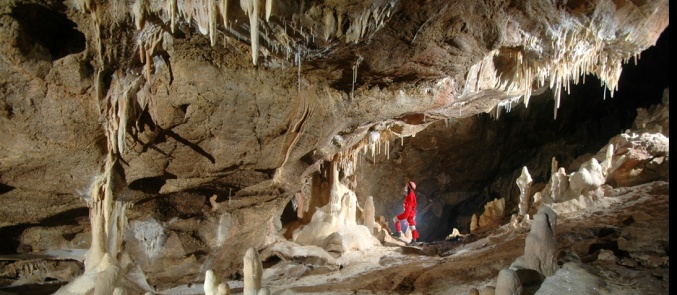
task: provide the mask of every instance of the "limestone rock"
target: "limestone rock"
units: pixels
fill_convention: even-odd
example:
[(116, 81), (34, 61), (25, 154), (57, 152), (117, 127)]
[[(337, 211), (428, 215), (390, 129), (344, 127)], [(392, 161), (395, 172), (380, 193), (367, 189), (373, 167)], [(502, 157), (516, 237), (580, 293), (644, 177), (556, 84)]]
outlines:
[(244, 257), (244, 264), (243, 268), (244, 278), (244, 283), (243, 294), (252, 295), (257, 295), (261, 288), (261, 283), (263, 272), (263, 268), (259, 256), (258, 251), (253, 247), (248, 249)]
[(496, 199), (487, 203), (484, 208), (484, 212), (482, 214), (479, 219), (479, 227), (482, 228), (486, 227), (490, 225), (494, 225), (499, 224), (502, 218), (504, 218), (505, 210), (505, 199)]
[(523, 216), (527, 214), (531, 204), (530, 200), (531, 196), (530, 192), (531, 190), (531, 184), (534, 182), (530, 175), (526, 166), (522, 167), (522, 172), (520, 176), (516, 181), (517, 184), (520, 190), (519, 214)]
[(362, 215), (362, 223), (371, 233), (375, 233), (375, 210), (374, 206), (373, 197), (369, 196), (365, 202), (364, 211)]
[(669, 170), (666, 165), (669, 165), (669, 139), (660, 133), (645, 133), (639, 134), (632, 133), (618, 135), (610, 140), (616, 147), (616, 151), (614, 155), (614, 161), (611, 168), (610, 176), (613, 186), (630, 186), (654, 180), (662, 179), (669, 176)]
[(519, 257), (511, 266), (511, 268), (523, 268), (535, 270), (547, 277), (553, 275), (557, 269), (556, 255), (557, 243), (555, 232), (556, 222), (557, 224), (556, 214), (548, 206), (542, 206), (534, 217), (531, 223), (531, 229), (525, 241), (525, 246), (524, 255)]
[(514, 270), (510, 269), (504, 269), (499, 272), (496, 284), (495, 295), (505, 295), (522, 294), (522, 285), (519, 278), (517, 274)]
[(330, 252), (343, 253), (347, 251), (357, 251), (366, 250), (375, 246), (380, 245), (379, 241), (373, 236), (365, 226), (359, 225), (344, 225), (337, 231), (326, 238), (321, 247)]

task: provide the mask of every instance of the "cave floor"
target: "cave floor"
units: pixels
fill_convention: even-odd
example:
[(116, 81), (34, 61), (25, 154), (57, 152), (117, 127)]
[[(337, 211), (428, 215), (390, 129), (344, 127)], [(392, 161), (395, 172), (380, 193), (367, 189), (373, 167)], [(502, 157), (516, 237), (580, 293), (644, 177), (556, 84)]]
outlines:
[[(271, 294), (467, 294), (472, 287), (481, 290), (487, 286), (495, 286), (495, 280), (500, 270), (508, 268), (515, 259), (523, 254), (528, 227), (514, 228), (509, 223), (499, 227), (453, 240), (428, 243), (418, 249), (409, 247), (375, 247), (367, 250), (347, 252), (337, 259), (338, 266), (320, 266), (292, 261), (280, 261), (272, 265), (265, 265), (262, 284), (270, 289)], [(569, 294), (581, 294), (582, 290), (598, 290), (591, 294), (669, 294), (669, 182), (658, 181), (634, 187), (614, 189), (611, 196), (582, 205), (578, 202), (579, 209), (558, 213), (556, 231), (559, 251), (558, 266), (571, 261), (596, 278), (597, 286), (585, 286), (586, 281), (577, 281), (575, 277), (566, 279), (572, 284)], [(189, 294), (191, 290), (198, 293), (203, 290), (200, 284), (166, 290), (163, 294)], [(562, 290), (539, 290), (540, 284), (523, 287), (524, 294), (558, 294)], [(242, 293), (242, 281), (229, 281), (233, 294)]]

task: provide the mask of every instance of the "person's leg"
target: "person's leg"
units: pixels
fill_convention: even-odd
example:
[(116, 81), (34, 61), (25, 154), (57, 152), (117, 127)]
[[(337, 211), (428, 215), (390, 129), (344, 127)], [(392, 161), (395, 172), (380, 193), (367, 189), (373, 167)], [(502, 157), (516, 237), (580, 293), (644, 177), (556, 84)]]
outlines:
[(410, 227), (411, 227), (412, 237), (413, 240), (416, 241), (418, 240), (419, 236), (417, 229), (416, 230), (415, 214), (409, 214), (411, 215), (407, 216), (407, 221)]
[(405, 220), (407, 217), (407, 212), (403, 212), (395, 217), (393, 220), (395, 224), (395, 234), (399, 236), (402, 236), (401, 224), (400, 223), (401, 220)]

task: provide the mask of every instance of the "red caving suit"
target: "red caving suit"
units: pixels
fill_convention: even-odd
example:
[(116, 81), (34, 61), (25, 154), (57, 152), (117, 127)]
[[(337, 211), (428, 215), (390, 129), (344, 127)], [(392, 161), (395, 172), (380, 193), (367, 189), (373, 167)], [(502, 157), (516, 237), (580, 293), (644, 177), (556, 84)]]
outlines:
[[(404, 200), (404, 212), (396, 216), (399, 221), (395, 222), (395, 226), (396, 232), (401, 232), (401, 228), (400, 221), (406, 219), (410, 227), (416, 225), (415, 220), (417, 200), (415, 195), (414, 190), (410, 189), (407, 195)], [(412, 232), (412, 239), (418, 239), (419, 237), (418, 231), (415, 228)]]

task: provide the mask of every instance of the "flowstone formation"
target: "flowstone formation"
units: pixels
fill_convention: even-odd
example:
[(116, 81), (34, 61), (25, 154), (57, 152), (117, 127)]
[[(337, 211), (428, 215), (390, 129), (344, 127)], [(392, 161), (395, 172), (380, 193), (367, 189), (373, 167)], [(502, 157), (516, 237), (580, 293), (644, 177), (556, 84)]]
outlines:
[[(17, 247), (35, 252), (58, 249), (89, 251), (70, 261), (82, 267), (62, 279), (64, 293), (160, 292), (178, 284), (202, 280), (208, 268), (219, 274), (236, 275), (243, 267), (242, 258), (250, 247), (261, 249), (286, 240), (326, 247), (333, 253), (371, 246), (373, 239), (388, 240), (387, 225), (365, 221), (360, 205), (368, 195), (355, 194), (361, 184), (355, 173), (360, 165), (377, 165), (376, 155), (396, 155), (393, 149), (435, 122), (509, 110), (515, 104), (529, 105), (533, 94), (547, 88), (554, 92), (556, 115), (561, 93), (587, 74), (596, 76), (612, 95), (617, 88), (622, 66), (653, 44), (668, 24), (668, 0), (640, 2), (603, 0), (588, 2), (505, 1), (452, 3), (445, 1), (308, 1), (127, 0), (123, 1), (75, 0), (64, 1), (11, 0), (0, 3), (0, 190), (4, 205), (0, 210), (0, 232), (10, 237), (1, 243), (2, 254), (18, 254)], [(599, 166), (590, 161), (585, 173), (570, 177), (563, 171), (544, 200), (570, 198), (556, 190), (589, 193), (598, 180)], [(58, 243), (29, 242), (30, 230), (38, 225), (72, 228)], [(279, 219), (290, 200), (300, 195), (297, 229), (285, 228)], [(628, 183), (635, 168), (630, 161), (608, 168), (616, 184)], [(642, 173), (649, 179), (661, 174), (668, 157), (651, 159)], [(396, 196), (374, 196), (374, 216), (384, 215), (385, 203), (395, 203)], [(613, 146), (639, 144), (661, 138), (638, 138), (629, 133)], [(441, 206), (431, 201), (429, 211), (439, 213)], [(329, 182), (326, 166), (333, 166)], [(322, 232), (305, 235), (313, 227)], [(642, 154), (626, 158), (645, 160)]]

